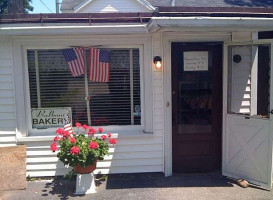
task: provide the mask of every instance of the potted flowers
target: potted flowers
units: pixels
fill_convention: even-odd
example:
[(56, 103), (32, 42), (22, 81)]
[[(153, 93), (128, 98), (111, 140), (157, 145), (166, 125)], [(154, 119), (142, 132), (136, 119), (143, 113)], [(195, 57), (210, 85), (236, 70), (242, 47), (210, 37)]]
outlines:
[[(56, 131), (57, 135), (54, 140), (50, 147), (53, 152), (58, 151), (57, 142), (59, 142), (60, 148), (57, 157), (66, 165), (73, 167), (76, 172), (80, 174), (86, 174), (91, 173), (95, 170), (96, 166), (97, 160), (103, 160), (105, 155), (108, 155), (109, 145), (113, 145), (116, 144), (116, 140), (111, 137), (111, 133), (103, 134), (103, 128), (98, 128), (98, 130), (86, 125), (82, 125), (77, 122), (76, 125), (77, 129), (75, 133), (72, 128), (73, 127), (63, 129), (59, 128)], [(96, 136), (94, 135), (97, 133), (101, 133)]]

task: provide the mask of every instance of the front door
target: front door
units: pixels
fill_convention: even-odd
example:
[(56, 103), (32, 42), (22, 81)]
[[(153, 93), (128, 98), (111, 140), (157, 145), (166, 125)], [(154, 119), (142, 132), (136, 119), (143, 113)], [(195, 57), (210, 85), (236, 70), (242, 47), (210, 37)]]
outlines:
[(221, 161), (222, 104), (222, 43), (172, 43), (172, 130), (172, 144), (173, 166), (173, 172), (208, 172), (213, 170), (220, 169)]

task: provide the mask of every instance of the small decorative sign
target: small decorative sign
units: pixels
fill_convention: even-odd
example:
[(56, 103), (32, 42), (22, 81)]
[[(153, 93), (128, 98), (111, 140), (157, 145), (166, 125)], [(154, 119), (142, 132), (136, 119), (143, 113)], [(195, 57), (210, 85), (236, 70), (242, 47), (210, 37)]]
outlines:
[(207, 71), (208, 69), (208, 51), (191, 51), (187, 52), (184, 52), (184, 71)]
[(35, 128), (40, 128), (59, 127), (63, 126), (66, 124), (67, 116), (72, 120), (72, 116), (71, 107), (55, 107), (51, 108), (32, 108), (32, 127)]

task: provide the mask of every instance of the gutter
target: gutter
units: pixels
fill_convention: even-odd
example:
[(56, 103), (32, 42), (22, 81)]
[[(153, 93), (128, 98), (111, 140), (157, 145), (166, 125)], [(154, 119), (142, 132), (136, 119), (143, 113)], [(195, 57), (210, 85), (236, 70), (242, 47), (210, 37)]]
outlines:
[(152, 17), (150, 21), (147, 26), (148, 32), (156, 32), (163, 28), (187, 28), (185, 30), (202, 28), (204, 31), (204, 28), (212, 30), (221, 31), (225, 30), (234, 31), (268, 31), (273, 30), (273, 18), (241, 17)]
[(97, 34), (104, 35), (113, 34), (111, 35), (117, 34), (121, 35), (128, 34), (144, 34), (156, 32), (161, 29), (177, 29), (181, 28), (185, 31), (195, 30), (200, 31), (208, 31), (206, 30), (215, 31), (273, 31), (273, 18), (235, 17), (152, 17), (148, 24), (104, 24), (82, 25), (46, 24), (41, 25), (33, 24), (22, 24), (26, 26), (15, 24), (7, 24), (0, 26), (0, 35), (60, 35), (67, 34), (65, 35), (86, 34)]
[(0, 26), (0, 35), (13, 35), (11, 36), (20, 35), (61, 35), (66, 34), (64, 35), (81, 34), (102, 34), (106, 35), (111, 34), (139, 34), (148, 33), (147, 26), (146, 24), (122, 25), (90, 25), (92, 26), (87, 25), (83, 26), (73, 25), (68, 25), (70, 26), (64, 25), (65, 26), (59, 25), (37, 26), (38, 25), (19, 26), (14, 24), (10, 24), (10, 26)]

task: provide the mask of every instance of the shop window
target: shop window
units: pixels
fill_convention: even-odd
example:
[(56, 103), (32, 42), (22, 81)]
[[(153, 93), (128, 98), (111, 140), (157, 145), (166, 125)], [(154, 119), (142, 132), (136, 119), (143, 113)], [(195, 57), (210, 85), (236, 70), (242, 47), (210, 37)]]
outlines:
[[(30, 99), (31, 109), (44, 108), (67, 108), (71, 109), (73, 126), (78, 121), (87, 124), (89, 118), (92, 126), (119, 125), (140, 125), (141, 120), (140, 81), (140, 74), (139, 53), (139, 49), (111, 49), (110, 66), (110, 75), (109, 82), (92, 82), (86, 79), (89, 75), (85, 74), (75, 77), (72, 76), (61, 50), (28, 50), (27, 54), (28, 64)], [(85, 50), (87, 65), (89, 67), (89, 50)], [(87, 97), (89, 101), (89, 108), (86, 102)], [(88, 96), (86, 96), (86, 90), (88, 90)], [(31, 125), (35, 128), (33, 124)]]

